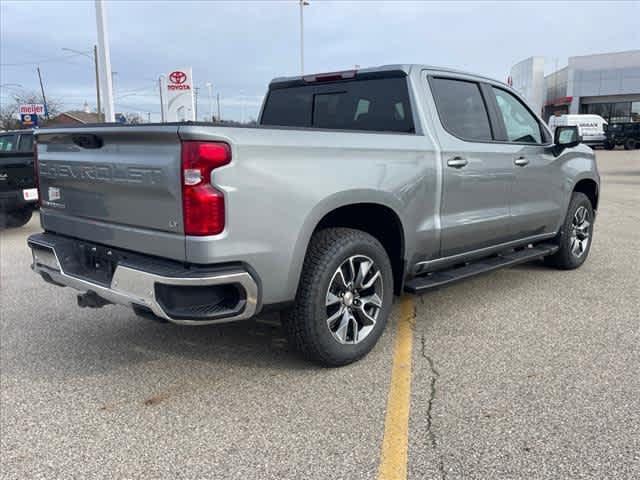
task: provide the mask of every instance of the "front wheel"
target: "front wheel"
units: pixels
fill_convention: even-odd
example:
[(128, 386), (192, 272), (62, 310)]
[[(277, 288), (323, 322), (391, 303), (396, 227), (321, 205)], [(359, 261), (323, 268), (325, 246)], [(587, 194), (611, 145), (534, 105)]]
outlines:
[(319, 231), (313, 235), (305, 259), (294, 306), (284, 314), (283, 321), (289, 340), (306, 358), (325, 366), (341, 366), (354, 362), (365, 355), (373, 348), (383, 331), (390, 313), (393, 299), (393, 278), (391, 264), (385, 249), (377, 239), (362, 231), (345, 228), (332, 228)]
[(559, 250), (554, 254), (545, 258), (545, 263), (554, 267), (567, 270), (580, 267), (586, 259), (589, 253), (591, 245), (593, 233), (594, 212), (589, 198), (584, 194), (580, 192), (574, 192), (571, 199), (565, 220), (558, 235), (557, 239)]
[(604, 148), (607, 150), (613, 150), (615, 147), (615, 143), (608, 141), (607, 140), (604, 144)]

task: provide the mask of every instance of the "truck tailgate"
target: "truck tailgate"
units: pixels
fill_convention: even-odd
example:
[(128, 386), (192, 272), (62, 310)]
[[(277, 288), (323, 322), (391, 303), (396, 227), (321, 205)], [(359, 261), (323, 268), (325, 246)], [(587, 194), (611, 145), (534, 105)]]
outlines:
[[(42, 223), (46, 229), (107, 244), (180, 259), (184, 258), (183, 225), (181, 191), (180, 143), (177, 125), (165, 126), (105, 126), (43, 130), (37, 134), (38, 152), (39, 191), (42, 205)], [(168, 240), (169, 244), (148, 244), (151, 238)]]

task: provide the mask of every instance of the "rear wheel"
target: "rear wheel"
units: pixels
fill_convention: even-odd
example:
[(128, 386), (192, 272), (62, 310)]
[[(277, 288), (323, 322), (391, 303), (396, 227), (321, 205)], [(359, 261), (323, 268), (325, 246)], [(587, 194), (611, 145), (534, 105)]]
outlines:
[(377, 239), (362, 231), (344, 228), (332, 228), (317, 232), (312, 238), (305, 260), (294, 306), (284, 314), (283, 321), (289, 340), (306, 358), (325, 366), (339, 366), (351, 363), (361, 358), (373, 348), (383, 331), (392, 306), (393, 296), (393, 279), (390, 261), (384, 248)]
[(636, 142), (634, 139), (630, 138), (626, 140), (624, 144), (624, 149), (627, 150), (632, 150), (636, 148)]
[(17, 210), (6, 212), (0, 212), (0, 228), (14, 228), (21, 227), (28, 223), (32, 216), (33, 211), (29, 208), (25, 209)]
[(545, 263), (551, 266), (562, 269), (575, 269), (582, 265), (588, 256), (592, 242), (594, 214), (590, 200), (586, 195), (580, 192), (574, 192), (572, 196), (565, 220), (557, 239), (559, 249), (555, 254), (545, 258)]

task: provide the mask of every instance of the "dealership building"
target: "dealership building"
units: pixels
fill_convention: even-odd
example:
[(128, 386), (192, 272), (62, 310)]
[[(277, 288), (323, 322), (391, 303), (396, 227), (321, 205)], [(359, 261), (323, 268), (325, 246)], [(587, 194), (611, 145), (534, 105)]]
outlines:
[(512, 67), (509, 79), (509, 83), (524, 96), (533, 108), (540, 113), (545, 121), (552, 115), (587, 113), (600, 115), (608, 122), (640, 122), (640, 50), (570, 57), (567, 66), (548, 75), (544, 75), (544, 57), (531, 57), (518, 63)]

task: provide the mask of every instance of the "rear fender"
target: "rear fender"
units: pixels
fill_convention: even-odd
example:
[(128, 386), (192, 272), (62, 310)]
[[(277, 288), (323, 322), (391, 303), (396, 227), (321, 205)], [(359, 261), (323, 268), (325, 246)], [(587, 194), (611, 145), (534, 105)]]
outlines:
[[(307, 249), (312, 236), (317, 226), (326, 215), (334, 210), (345, 206), (362, 203), (377, 204), (390, 208), (402, 219), (402, 203), (395, 197), (385, 192), (367, 189), (359, 189), (340, 192), (330, 195), (317, 204), (308, 214), (300, 230), (294, 248), (289, 271), (287, 290), (289, 298), (294, 298), (296, 293)], [(411, 238), (406, 231), (406, 227), (403, 222), (403, 232), (405, 240)], [(409, 253), (405, 244), (405, 259)]]

